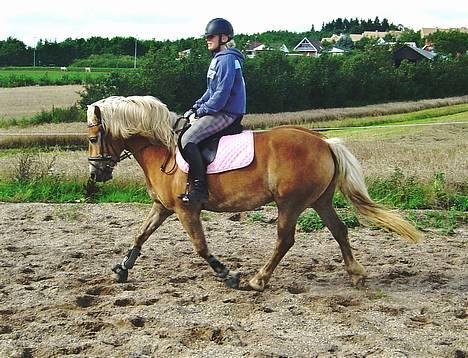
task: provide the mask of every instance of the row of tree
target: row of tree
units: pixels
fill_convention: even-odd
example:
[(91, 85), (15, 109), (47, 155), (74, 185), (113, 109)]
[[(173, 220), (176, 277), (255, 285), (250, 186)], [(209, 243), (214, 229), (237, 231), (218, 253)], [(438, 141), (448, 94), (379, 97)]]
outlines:
[[(69, 38), (61, 42), (45, 40), (40, 39), (34, 47), (30, 47), (19, 40), (11, 37), (0, 41), (0, 67), (9, 66), (68, 66), (78, 59), (83, 59), (93, 55), (111, 54), (117, 56), (134, 56), (136, 47), (137, 56), (144, 56), (151, 47), (158, 49), (172, 44), (181, 51), (192, 47), (195, 38), (182, 39), (175, 41), (138, 40), (133, 37), (117, 37), (111, 38), (93, 37), (86, 39), (82, 38), (74, 39)], [(380, 21), (378, 17), (373, 20), (343, 19), (339, 18), (323, 25), (321, 31), (316, 31), (312, 25), (310, 31), (297, 33), (288, 31), (270, 31), (253, 35), (237, 34), (238, 48), (244, 48), (248, 41), (256, 40), (269, 44), (284, 43), (291, 49), (305, 37), (319, 41), (324, 37), (329, 36), (333, 33), (361, 33), (366, 30), (377, 30), (384, 31), (395, 29), (396, 25), (388, 23), (387, 18)]]
[[(158, 50), (169, 47), (179, 52), (196, 46), (202, 40), (193, 38), (182, 39), (174, 41), (137, 40), (131, 37), (127, 38), (117, 37), (111, 39), (96, 37), (87, 39), (68, 39), (62, 42), (39, 41), (36, 48), (29, 47), (17, 39), (9, 38), (0, 42), (0, 67), (9, 66), (67, 66), (72, 65), (90, 67), (117, 67), (117, 63), (122, 67), (133, 67), (133, 61), (127, 57), (135, 55), (135, 47), (138, 58), (144, 56), (148, 53), (149, 49)], [(319, 40), (325, 36), (323, 31), (318, 32), (313, 30), (301, 33), (285, 31), (272, 31), (251, 35), (240, 34), (236, 36), (237, 47), (242, 50), (247, 48), (250, 41), (259, 41), (273, 47), (279, 44), (284, 44), (290, 49), (294, 48), (304, 37), (314, 40)], [(433, 42), (438, 53), (455, 55), (465, 53), (468, 49), (468, 34), (457, 31), (437, 32), (429, 35), (427, 39)], [(362, 49), (376, 41), (365, 37), (355, 43), (347, 36), (342, 36), (337, 45), (345, 50)], [(416, 42), (420, 47), (424, 41), (420, 37), (419, 33), (412, 30), (405, 30), (397, 39), (389, 34), (385, 40), (403, 42), (407, 41)], [(115, 64), (111, 65), (114, 58)]]
[[(319, 57), (288, 56), (278, 51), (266, 51), (252, 59), (245, 59), (244, 70), (248, 97), (247, 104), (248, 112), (275, 112), (294, 111), (306, 109), (362, 105), (381, 102), (464, 95), (468, 94), (468, 56), (449, 57), (441, 57), (416, 63), (403, 62), (398, 68), (394, 66), (391, 49), (387, 46), (369, 46), (362, 50), (357, 50), (344, 56), (323, 55)], [(206, 89), (206, 70), (211, 58), (205, 44), (201, 41), (195, 43), (189, 56), (179, 59), (176, 48), (169, 46), (149, 51), (140, 70), (128, 73), (117, 73), (94, 84), (88, 85), (86, 93), (82, 96), (81, 103), (85, 105), (110, 95), (152, 95), (158, 97), (174, 111), (181, 113), (192, 105)]]
[(151, 40), (138, 40), (132, 37), (115, 37), (110, 39), (99, 37), (73, 39), (69, 38), (61, 42), (41, 40), (33, 47), (26, 46), (22, 41), (9, 37), (5, 40), (0, 42), (0, 66), (68, 66), (78, 59), (87, 58), (92, 55), (98, 55), (111, 54), (117, 56), (134, 56), (136, 48), (137, 56), (144, 56), (148, 51), (150, 47), (155, 45), (155, 41)]
[(385, 32), (393, 30), (400, 30), (404, 29), (404, 25), (397, 25), (390, 23), (385, 17), (381, 22), (378, 16), (374, 20), (370, 19), (364, 20), (365, 19), (352, 18), (348, 20), (347, 18), (338, 18), (322, 25), (322, 31), (327, 31), (331, 33), (340, 33), (355, 34), (362, 33), (365, 31), (380, 31)]

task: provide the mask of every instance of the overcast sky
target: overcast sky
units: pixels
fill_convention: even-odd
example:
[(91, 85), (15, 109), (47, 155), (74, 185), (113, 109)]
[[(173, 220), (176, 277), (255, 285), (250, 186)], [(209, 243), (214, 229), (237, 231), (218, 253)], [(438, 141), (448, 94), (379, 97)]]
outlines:
[(285, 1), (221, 0), (195, 0), (191, 1), (169, 0), (134, 0), (130, 1), (108, 0), (81, 0), (77, 1), (35, 0), (7, 0), (2, 2), (0, 13), (0, 40), (5, 40), (8, 36), (14, 37), (32, 46), (40, 39), (63, 41), (67, 37), (74, 38), (132, 36), (142, 39), (171, 40), (182, 38), (202, 36), (207, 21), (214, 17), (225, 17), (231, 21), (236, 33), (244, 33), (251, 34), (271, 30), (308, 31), (313, 24), (316, 30), (320, 29), (323, 23), (340, 17), (365, 19), (379, 17), (380, 19), (387, 18), (390, 22), (407, 26), (416, 30), (426, 27), (468, 27), (468, 2), (459, 0), (362, 0), (349, 1), (335, 0), (291, 0)]

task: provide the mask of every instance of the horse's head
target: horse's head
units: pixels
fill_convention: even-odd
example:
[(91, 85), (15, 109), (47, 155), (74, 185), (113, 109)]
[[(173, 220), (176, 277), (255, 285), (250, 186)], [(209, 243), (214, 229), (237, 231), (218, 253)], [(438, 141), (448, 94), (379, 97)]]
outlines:
[(98, 182), (104, 182), (112, 179), (112, 173), (115, 166), (120, 160), (120, 154), (123, 149), (123, 145), (118, 141), (113, 141), (112, 136), (106, 132), (99, 107), (94, 105), (88, 109), (88, 136), (89, 144), (88, 155), (90, 178)]

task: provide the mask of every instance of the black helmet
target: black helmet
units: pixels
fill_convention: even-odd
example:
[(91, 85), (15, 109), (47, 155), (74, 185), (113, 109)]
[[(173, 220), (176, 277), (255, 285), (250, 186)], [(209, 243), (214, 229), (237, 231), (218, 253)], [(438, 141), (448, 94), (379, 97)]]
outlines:
[(222, 18), (215, 18), (208, 22), (206, 26), (205, 33), (205, 37), (211, 35), (219, 35), (223, 34), (227, 35), (230, 39), (232, 39), (234, 35), (234, 31), (232, 26), (230, 22)]

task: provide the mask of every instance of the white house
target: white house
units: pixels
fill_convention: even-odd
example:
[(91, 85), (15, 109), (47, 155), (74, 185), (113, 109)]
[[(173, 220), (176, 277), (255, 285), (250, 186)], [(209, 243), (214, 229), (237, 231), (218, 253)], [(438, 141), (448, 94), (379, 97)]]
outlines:
[(345, 51), (339, 48), (334, 46), (335, 47), (331, 47), (333, 48), (329, 50), (326, 52), (333, 55), (342, 55), (346, 52)]
[(308, 56), (317, 56), (319, 53), (323, 48), (323, 47), (318, 41), (310, 40), (306, 37), (303, 40), (297, 44), (293, 51), (297, 54), (300, 54)]

